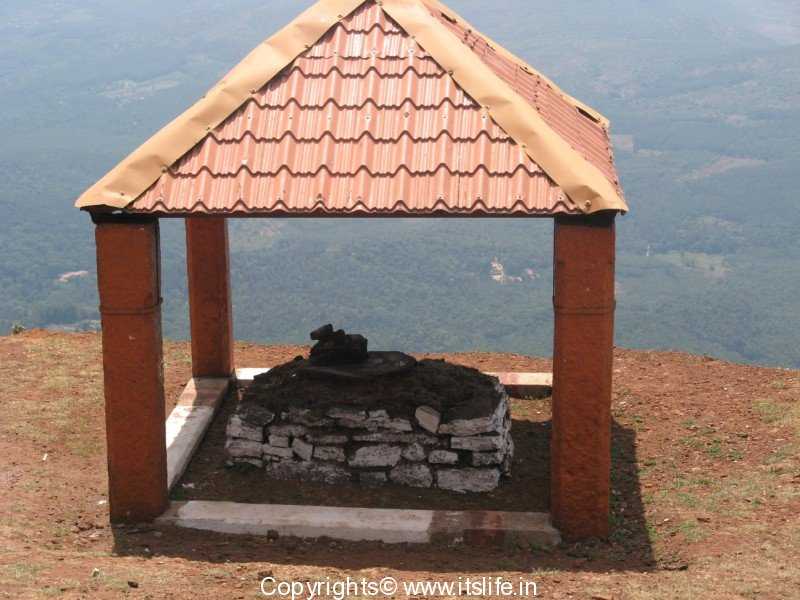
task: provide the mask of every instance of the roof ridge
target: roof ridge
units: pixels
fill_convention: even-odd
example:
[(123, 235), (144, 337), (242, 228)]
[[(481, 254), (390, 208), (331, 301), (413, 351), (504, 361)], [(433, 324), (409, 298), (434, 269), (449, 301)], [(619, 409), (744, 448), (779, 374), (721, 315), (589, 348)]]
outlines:
[[(507, 83), (473, 51), (464, 52), (457, 36), (433, 14), (427, 2), (433, 2), (448, 20), (453, 19), (451, 10), (435, 0), (320, 0), (281, 30), (257, 47), (199, 101), (147, 141), (81, 196), (75, 206), (88, 209), (126, 209), (177, 161), (281, 74), (336, 26), (367, 3), (375, 3), (383, 14), (423, 48), (444, 72), (440, 76), (449, 76), (462, 91), (483, 107), (494, 121), (582, 211), (589, 213), (601, 210), (627, 211), (627, 207), (616, 187), (594, 166), (549, 125), (535, 107)], [(580, 108), (590, 115), (591, 108)]]
[(90, 188), (76, 201), (75, 206), (84, 209), (124, 209), (139, 197), (166, 170), (178, 159), (191, 149), (207, 134), (237, 110), (248, 98), (270, 81), (313, 44), (317, 42), (337, 23), (370, 0), (320, 0), (283, 28), (254, 49), (200, 100), (149, 139)]
[[(439, 63), (465, 92), (486, 109), (494, 121), (538, 164), (581, 210), (588, 214), (604, 210), (627, 212), (628, 208), (617, 187), (594, 165), (574, 148), (546, 122), (537, 109), (517, 92), (474, 52), (465, 53), (458, 37), (431, 13), (425, 0), (382, 0), (382, 8)], [(444, 16), (450, 21), (457, 18), (450, 14)]]
[[(607, 117), (592, 107), (565, 92), (558, 84), (521, 58), (482, 32), (479, 32), (480, 36), (496, 51), (532, 74), (542, 79), (556, 92), (575, 107), (587, 113), (607, 129), (610, 123)], [(424, 3), (429, 2), (442, 12), (444, 17), (460, 21), (470, 30), (474, 33), (480, 30), (439, 0), (419, 0)]]

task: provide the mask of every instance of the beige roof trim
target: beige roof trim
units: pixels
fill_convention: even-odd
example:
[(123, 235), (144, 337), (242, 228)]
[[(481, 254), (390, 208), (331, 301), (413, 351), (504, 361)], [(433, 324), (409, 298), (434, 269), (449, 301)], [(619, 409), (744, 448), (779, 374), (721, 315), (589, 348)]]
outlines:
[(472, 52), (465, 52), (461, 41), (422, 4), (421, 0), (383, 0), (382, 5), (385, 11), (423, 47), (454, 79), (474, 100), (484, 106), (490, 115), (563, 190), (582, 211), (588, 214), (605, 210), (628, 211), (627, 205), (615, 186), (593, 165), (573, 148), (544, 121), (539, 112), (498, 76)]
[[(283, 29), (260, 45), (194, 105), (153, 136), (84, 193), (75, 203), (79, 209), (123, 209), (133, 202), (173, 164), (308, 48), (314, 44), (334, 25), (362, 5), (367, 0), (320, 0)], [(429, 52), (432, 56), (472, 98), (486, 108), (490, 115), (563, 190), (582, 211), (589, 213), (605, 210), (627, 211), (628, 207), (616, 188), (603, 174), (546, 124), (536, 109), (520, 96), (473, 53), (464, 51), (460, 40), (436, 18), (420, 0), (378, 0), (379, 5)], [(595, 111), (564, 94), (567, 99), (606, 125), (608, 121)], [(452, 18), (460, 18), (437, 0), (428, 0)], [(496, 44), (496, 49), (533, 72), (532, 68)]]
[(339, 21), (359, 7), (366, 0), (321, 0), (276, 34), (257, 47), (199, 101), (152, 137), (83, 194), (76, 202), (77, 208), (99, 208), (103, 207), (123, 209), (131, 203), (159, 178), (163, 171), (196, 145), (208, 133), (240, 107), (255, 91), (260, 89)]
[(503, 55), (509, 60), (516, 63), (524, 69), (537, 76), (548, 84), (560, 95), (566, 100), (592, 117), (606, 129), (610, 126), (610, 120), (598, 111), (586, 104), (564, 92), (559, 86), (546, 76), (528, 63), (505, 48), (487, 36), (482, 32), (447, 6), (438, 0), (425, 0), (426, 2), (440, 10), (442, 13), (459, 21), (467, 28), (477, 33), (487, 41), (497, 53)]

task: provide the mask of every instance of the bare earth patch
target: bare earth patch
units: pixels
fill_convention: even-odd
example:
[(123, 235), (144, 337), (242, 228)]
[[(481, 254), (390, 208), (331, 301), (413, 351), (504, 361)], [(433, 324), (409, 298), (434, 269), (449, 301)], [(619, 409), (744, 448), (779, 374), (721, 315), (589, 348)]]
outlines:
[[(677, 353), (617, 350), (614, 401), (614, 531), (611, 541), (569, 545), (549, 553), (529, 548), (494, 549), (413, 547), (241, 538), (153, 527), (111, 528), (107, 523), (104, 423), (99, 336), (92, 334), (62, 334), (35, 331), (0, 339), (1, 412), (0, 425), (0, 598), (257, 598), (260, 578), (270, 575), (282, 580), (396, 577), (401, 580), (454, 580), (467, 575), (500, 575), (537, 581), (539, 597), (641, 599), (708, 598), (796, 598), (800, 582), (800, 372), (743, 366)], [(528, 448), (518, 451), (519, 498), (495, 498), (506, 509), (546, 503), (546, 436), (549, 402), (515, 399), (512, 408), (514, 421), (532, 429)], [(488, 371), (548, 370), (548, 361), (513, 355), (461, 354), (447, 359)], [(191, 373), (187, 343), (166, 344), (167, 396), (172, 404)], [(305, 348), (237, 345), (237, 365), (268, 366), (290, 359)], [(352, 497), (341, 502), (414, 504), (449, 502), (449, 498), (396, 497), (386, 491), (380, 496)], [(195, 484), (179, 493), (205, 494), (201, 453), (182, 482)], [(300, 490), (272, 490), (269, 499), (298, 496)]]

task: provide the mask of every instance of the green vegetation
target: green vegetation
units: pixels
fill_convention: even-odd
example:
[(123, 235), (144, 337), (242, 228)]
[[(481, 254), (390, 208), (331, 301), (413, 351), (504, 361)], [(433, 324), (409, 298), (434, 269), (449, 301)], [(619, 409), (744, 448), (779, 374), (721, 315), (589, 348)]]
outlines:
[[(736, 360), (800, 367), (800, 320), (796, 319), (800, 286), (796, 173), (800, 164), (800, 107), (796, 93), (800, 79), (800, 29), (791, 2), (600, 0), (588, 8), (577, 0), (540, 5), (535, 19), (507, 17), (528, 15), (528, 2), (509, 0), (501, 11), (476, 0), (451, 0), (450, 4), (491, 35), (612, 119), (618, 164), (632, 212), (619, 221), (618, 344), (630, 347), (674, 348)], [(293, 0), (171, 3), (86, 1), (74, 6), (50, 0), (34, 3), (10, 0), (0, 5), (0, 126), (3, 132), (0, 161), (0, 333), (11, 332), (13, 324), (86, 329), (97, 325), (92, 229), (87, 217), (71, 207), (75, 197), (150, 134), (202, 94), (225, 70), (307, 3)], [(421, 350), (507, 350), (546, 355), (551, 350), (551, 228), (549, 222), (519, 221), (237, 221), (232, 228), (237, 337), (269, 342), (300, 342), (319, 323), (331, 320), (368, 335), (376, 346)], [(185, 338), (187, 326), (182, 226), (178, 221), (164, 224), (165, 333)], [(491, 261), (497, 257), (513, 277), (531, 270), (540, 276), (503, 286), (490, 278)], [(89, 274), (61, 280), (62, 274), (82, 271)]]

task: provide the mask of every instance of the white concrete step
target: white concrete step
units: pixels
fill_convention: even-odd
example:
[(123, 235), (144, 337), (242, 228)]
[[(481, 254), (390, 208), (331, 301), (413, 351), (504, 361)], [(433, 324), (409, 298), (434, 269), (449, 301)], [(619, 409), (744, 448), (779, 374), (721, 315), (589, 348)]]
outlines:
[(166, 434), (168, 489), (172, 489), (184, 472), (207, 430), (230, 385), (230, 379), (204, 378), (192, 378), (184, 389), (175, 407), (166, 421)]
[(452, 542), (460, 540), (469, 545), (520, 544), (537, 547), (553, 547), (561, 543), (560, 533), (551, 525), (549, 514), (490, 511), (442, 511), (286, 505), (249, 504), (214, 501), (190, 501), (186, 502), (173, 502), (167, 512), (158, 519), (158, 523), (221, 533), (262, 536), (273, 535), (314, 539), (322, 537), (348, 541), (380, 541), (386, 543), (409, 543)]

